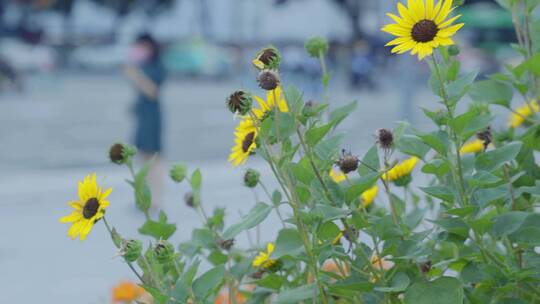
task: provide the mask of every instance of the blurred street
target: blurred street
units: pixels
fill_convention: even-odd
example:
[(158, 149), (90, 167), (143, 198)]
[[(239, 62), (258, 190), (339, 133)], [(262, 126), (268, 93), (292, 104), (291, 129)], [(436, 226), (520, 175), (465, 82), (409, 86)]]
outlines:
[[(27, 78), (27, 90), (24, 94), (10, 93), (0, 97), (0, 210), (1, 218), (0, 268), (5, 275), (0, 276), (0, 286), (10, 286), (1, 292), (2, 303), (108, 303), (111, 286), (122, 279), (135, 279), (120, 258), (112, 259), (116, 252), (103, 225), (98, 223), (86, 241), (72, 241), (65, 235), (69, 226), (57, 222), (60, 217), (71, 212), (65, 203), (76, 198), (76, 182), (86, 174), (96, 172), (101, 185), (114, 187), (108, 214), (109, 221), (125, 236), (134, 236), (144, 219), (135, 209), (130, 188), (123, 180), (128, 177), (127, 169), (109, 164), (107, 157), (108, 148), (114, 141), (126, 141), (130, 139), (132, 94), (129, 85), (118, 75), (96, 75), (58, 74), (45, 76), (35, 75)], [(232, 224), (254, 204), (254, 193), (240, 185), (245, 167), (234, 169), (227, 163), (235, 122), (224, 106), (224, 98), (242, 83), (249, 87), (250, 80), (241, 79), (216, 82), (171, 79), (165, 89), (164, 103), (166, 118), (166, 162), (185, 161), (191, 170), (199, 166), (203, 174), (203, 203), (209, 211), (215, 206), (227, 206), (226, 224)], [(400, 91), (389, 81), (377, 93), (351, 91), (344, 87), (332, 87), (333, 107), (356, 99), (359, 103), (358, 109), (342, 126), (350, 131), (345, 148), (361, 156), (373, 143), (374, 127), (391, 127), (401, 118)], [(201, 225), (194, 211), (185, 207), (182, 200), (185, 190), (167, 181), (165, 192), (166, 209), (171, 220), (179, 226), (173, 240), (178, 241), (189, 239), (191, 229)], [(424, 91), (414, 96), (414, 112), (419, 113), (419, 106), (432, 106), (429, 92)], [(269, 219), (262, 227), (261, 240), (268, 240), (277, 231), (276, 219)], [(263, 163), (256, 158), (247, 164), (263, 171), (263, 179), (273, 188), (272, 178)], [(238, 241), (239, 245), (248, 243), (244, 233)]]

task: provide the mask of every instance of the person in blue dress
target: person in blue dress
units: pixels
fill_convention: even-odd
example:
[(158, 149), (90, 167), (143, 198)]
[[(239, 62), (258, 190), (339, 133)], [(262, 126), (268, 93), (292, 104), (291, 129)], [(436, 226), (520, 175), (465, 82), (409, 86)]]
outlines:
[(148, 177), (148, 181), (152, 190), (155, 203), (159, 204), (159, 195), (161, 191), (162, 179), (162, 172), (159, 158), (162, 151), (162, 115), (160, 97), (160, 92), (166, 77), (164, 68), (161, 61), (160, 51), (160, 47), (157, 41), (149, 33), (143, 33), (138, 36), (132, 46), (130, 52), (130, 62), (124, 71), (125, 75), (135, 89), (136, 97), (134, 108), (135, 123), (134, 144), (138, 148), (138, 153), (142, 158), (144, 162), (152, 161), (153, 163)]

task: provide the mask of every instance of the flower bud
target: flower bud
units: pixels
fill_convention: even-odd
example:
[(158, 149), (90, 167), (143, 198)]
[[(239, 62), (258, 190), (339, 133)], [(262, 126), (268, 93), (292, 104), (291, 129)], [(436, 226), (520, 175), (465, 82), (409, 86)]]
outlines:
[(122, 255), (127, 262), (134, 262), (141, 256), (142, 248), (142, 244), (143, 243), (138, 240), (130, 239), (131, 240), (124, 241), (122, 245), (122, 250), (121, 248)]
[(391, 149), (392, 148), (394, 143), (394, 139), (392, 131), (387, 129), (379, 129), (377, 132), (377, 142), (382, 149), (387, 150)]
[(111, 147), (109, 151), (109, 157), (112, 163), (119, 164), (119, 165), (127, 163), (127, 162), (130, 158), (136, 154), (136, 149), (126, 144), (118, 143), (114, 143)]
[(448, 47), (448, 54), (451, 56), (455, 56), (459, 55), (460, 51), (459, 47), (455, 45), (453, 45)]
[(337, 165), (343, 173), (347, 174), (353, 171), (357, 170), (359, 161), (358, 157), (354, 156), (349, 152), (345, 152), (345, 150), (342, 151), (342, 156), (336, 163)]
[(260, 174), (257, 170), (252, 169), (248, 169), (245, 173), (244, 178), (244, 183), (246, 187), (251, 188), (255, 188), (259, 182)]
[(251, 94), (247, 92), (239, 90), (240, 91), (236, 91), (229, 96), (226, 101), (226, 104), (229, 110), (234, 114), (239, 113), (237, 114), (243, 115), (247, 114), (251, 109), (253, 102)]
[(329, 46), (328, 45), (327, 40), (321, 37), (314, 37), (308, 40), (307, 40), (305, 44), (305, 48), (308, 54), (312, 57), (317, 58), (322, 55), (325, 55), (328, 51)]
[(278, 70), (281, 60), (281, 56), (278, 50), (275, 47), (272, 46), (265, 48), (258, 52), (255, 58), (252, 62), (255, 67), (260, 70), (268, 69), (273, 70)]
[(187, 206), (192, 208), (195, 207), (195, 200), (194, 196), (192, 192), (189, 192), (184, 195), (184, 201)]
[(228, 251), (229, 250), (234, 246), (235, 240), (233, 239), (229, 239), (225, 240), (220, 240), (218, 245), (219, 245), (220, 248)]
[(279, 86), (280, 82), (280, 78), (278, 73), (274, 71), (270, 70), (264, 70), (259, 73), (259, 74), (257, 78), (258, 85), (263, 89), (269, 91), (276, 89), (278, 85)]
[(154, 250), (154, 254), (156, 258), (156, 259), (159, 263), (164, 264), (170, 262), (174, 259), (175, 255), (175, 253), (174, 246), (170, 243), (164, 240), (159, 240), (157, 244), (155, 245)]
[(175, 164), (171, 169), (169, 173), (170, 178), (174, 181), (178, 183), (181, 183), (184, 179), (186, 176), (187, 172), (187, 168), (185, 164), (182, 164), (178, 163), (180, 164)]

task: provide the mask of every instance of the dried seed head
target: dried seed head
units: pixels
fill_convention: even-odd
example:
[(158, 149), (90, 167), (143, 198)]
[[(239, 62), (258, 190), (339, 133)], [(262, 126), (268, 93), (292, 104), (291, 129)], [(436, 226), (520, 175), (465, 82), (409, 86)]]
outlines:
[(387, 129), (379, 129), (377, 132), (377, 142), (381, 148), (387, 150), (392, 148), (394, 143), (394, 137), (392, 131)]
[(354, 156), (349, 152), (345, 152), (345, 150), (342, 151), (342, 156), (336, 163), (337, 165), (343, 173), (347, 174), (353, 171), (357, 170), (359, 161), (358, 157)]
[(227, 99), (226, 103), (229, 110), (234, 114), (238, 113), (244, 115), (248, 113), (251, 109), (253, 101), (252, 102), (252, 97), (250, 93), (244, 91), (238, 90), (231, 94)]
[(477, 138), (483, 141), (484, 146), (484, 150), (486, 150), (490, 143), (491, 145), (493, 137), (492, 131), (490, 126), (489, 125), (486, 129), (476, 134)]
[(250, 275), (251, 278), (256, 279), (261, 279), (264, 274), (266, 271), (266, 269), (262, 268), (259, 269), (255, 272)]
[(259, 74), (257, 78), (257, 81), (260, 87), (265, 90), (269, 91), (273, 90), (279, 86), (280, 82), (280, 78), (278, 73), (274, 71), (270, 70), (264, 70), (259, 73)]
[(235, 240), (233, 239), (228, 239), (226, 240), (220, 240), (219, 243), (219, 247), (227, 251), (231, 249), (235, 242)]
[(250, 168), (245, 173), (244, 178), (244, 182), (245, 186), (249, 188), (253, 188), (256, 187), (259, 182), (260, 174), (258, 171)]
[(192, 208), (195, 207), (195, 200), (194, 196), (192, 192), (189, 192), (184, 195), (184, 201), (187, 206)]

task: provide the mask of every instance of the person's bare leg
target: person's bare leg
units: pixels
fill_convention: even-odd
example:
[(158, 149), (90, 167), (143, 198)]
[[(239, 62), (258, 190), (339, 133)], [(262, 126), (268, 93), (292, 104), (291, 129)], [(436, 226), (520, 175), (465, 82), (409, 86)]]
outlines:
[(152, 153), (146, 153), (142, 152), (144, 153), (140, 153), (143, 163), (152, 162), (146, 179), (151, 191), (152, 197), (152, 205), (151, 207), (157, 211), (163, 208), (163, 182), (164, 176), (160, 157), (158, 153), (150, 154)]

